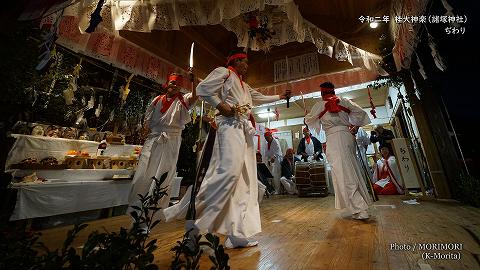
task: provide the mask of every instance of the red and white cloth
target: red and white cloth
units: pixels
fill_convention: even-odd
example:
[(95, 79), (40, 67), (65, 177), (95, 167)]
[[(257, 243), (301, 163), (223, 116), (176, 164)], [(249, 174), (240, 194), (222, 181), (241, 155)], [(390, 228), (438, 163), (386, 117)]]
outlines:
[(372, 181), (374, 185), (375, 192), (380, 195), (387, 195), (404, 194), (404, 183), (399, 171), (398, 166), (396, 160), (394, 156), (390, 156), (386, 159), (382, 157), (375, 165), (374, 175), (373, 176)]

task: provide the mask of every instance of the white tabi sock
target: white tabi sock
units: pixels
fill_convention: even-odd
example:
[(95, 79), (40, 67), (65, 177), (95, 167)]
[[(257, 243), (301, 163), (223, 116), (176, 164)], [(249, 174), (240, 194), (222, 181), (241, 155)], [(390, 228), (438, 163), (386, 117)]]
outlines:
[(229, 249), (245, 247), (251, 247), (256, 246), (258, 245), (258, 241), (252, 239), (235, 237), (236, 236), (229, 235), (226, 240), (225, 243), (225, 248)]

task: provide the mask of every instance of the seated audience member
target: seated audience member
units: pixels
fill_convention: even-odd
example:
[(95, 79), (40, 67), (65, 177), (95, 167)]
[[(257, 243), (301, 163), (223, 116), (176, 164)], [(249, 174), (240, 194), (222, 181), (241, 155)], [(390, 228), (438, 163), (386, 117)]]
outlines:
[(380, 160), (378, 160), (374, 167), (374, 172), (372, 180), (374, 189), (377, 194), (382, 195), (389, 195), (404, 194), (404, 183), (399, 172), (395, 157), (390, 155), (389, 146), (383, 145), (380, 150), (382, 157)]
[(284, 157), (281, 163), (281, 176), (280, 180), (286, 191), (290, 194), (296, 194), (297, 192), (296, 186), (294, 180), (294, 175), (295, 165), (294, 167), (295, 162), (300, 161), (297, 157), (294, 156), (294, 151), (292, 148), (288, 148)]
[(308, 157), (310, 157), (311, 156), (313, 160), (316, 160), (323, 159), (322, 154), (322, 145), (320, 141), (316, 138), (312, 136), (308, 128), (305, 127), (303, 130), (304, 138), (301, 139), (298, 146), (297, 153), (298, 155), (302, 155), (302, 159), (306, 162), (308, 161)]
[(269, 194), (273, 194), (275, 191), (274, 187), (270, 184), (268, 180), (269, 178), (273, 178), (273, 176), (268, 168), (264, 162), (263, 164), (261, 153), (257, 152), (256, 154), (257, 168), (257, 177), (259, 181), (262, 185), (266, 187), (266, 190), (265, 195), (266, 193), (268, 198)]

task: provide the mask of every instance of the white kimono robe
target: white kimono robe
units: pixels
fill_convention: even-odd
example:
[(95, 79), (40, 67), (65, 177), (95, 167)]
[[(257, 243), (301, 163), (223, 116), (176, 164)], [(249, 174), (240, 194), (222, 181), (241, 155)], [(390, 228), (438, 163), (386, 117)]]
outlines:
[(364, 179), (364, 174), (356, 157), (355, 137), (349, 132), (349, 125), (363, 126), (371, 122), (366, 112), (356, 104), (345, 98), (340, 97), (340, 105), (350, 109), (350, 113), (342, 111), (338, 113), (333, 113), (327, 112), (319, 119), (320, 113), (324, 110), (326, 101), (320, 99), (313, 107), (311, 111), (305, 118), (306, 124), (318, 132), (322, 123), (327, 137), (327, 143), (326, 156), (331, 168), (333, 185), (335, 192), (335, 206), (338, 210), (346, 208), (352, 215), (368, 209), (368, 205), (371, 201)]
[[(217, 117), (217, 132), (212, 157), (205, 177), (196, 198), (196, 211), (197, 215), (195, 224), (201, 232), (209, 232), (246, 238), (261, 232), (261, 223), (258, 199), (258, 188), (256, 160), (253, 137), (255, 130), (248, 119), (250, 109), (244, 116), (227, 117), (221, 116)], [(235, 73), (223, 67), (218, 67), (209, 74), (197, 87), (197, 94), (201, 97), (216, 97), (226, 102), (230, 105), (255, 105), (272, 102), (279, 100), (279, 96), (265, 96), (254, 90), (247, 84), (241, 81)], [(162, 211), (164, 220), (168, 221), (185, 217), (189, 199), (189, 191), (179, 203)], [(216, 107), (219, 103), (210, 105)]]
[[(264, 159), (265, 164), (269, 164), (269, 169), (272, 173), (273, 177), (273, 184), (277, 195), (281, 192), (281, 186), (282, 186), (280, 181), (281, 175), (281, 162), (283, 158), (283, 157), (280, 145), (278, 140), (274, 138), (273, 139), (270, 145), (270, 149), (268, 149), (268, 142), (266, 142), (266, 145), (264, 151), (265, 151), (263, 156), (265, 160)], [(270, 162), (272, 158), (275, 158), (275, 162), (271, 163)]]
[(382, 158), (375, 163), (374, 173), (372, 179), (372, 184), (377, 185), (383, 188), (389, 183), (392, 183), (395, 187), (399, 195), (400, 194), (404, 194), (404, 182), (401, 176), (398, 166), (396, 162), (396, 158), (393, 156), (389, 156), (388, 159)]
[[(161, 113), (162, 105), (162, 100), (155, 101), (158, 97), (152, 101), (146, 112), (145, 121), (151, 131), (143, 147), (141, 152), (138, 166), (133, 179), (129, 199), (129, 206), (133, 205), (140, 206), (140, 202), (137, 194), (146, 194), (152, 185), (152, 177), (159, 179), (163, 173), (168, 172), (168, 175), (161, 187), (168, 187), (167, 193), (170, 194), (170, 187), (173, 179), (176, 173), (176, 167), (181, 141), (181, 133), (187, 123), (191, 121), (189, 110), (188, 98), (192, 96), (190, 93), (183, 96), (187, 108), (176, 98), (165, 113)], [(170, 195), (164, 197), (159, 201), (158, 206), (162, 208), (169, 207)], [(133, 209), (130, 206), (127, 212), (130, 213)]]

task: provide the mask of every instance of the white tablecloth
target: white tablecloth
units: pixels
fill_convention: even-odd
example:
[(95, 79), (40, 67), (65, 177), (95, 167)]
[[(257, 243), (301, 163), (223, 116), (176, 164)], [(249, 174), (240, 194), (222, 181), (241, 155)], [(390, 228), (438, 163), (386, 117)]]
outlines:
[(128, 176), (133, 177), (134, 171), (125, 169), (65, 169), (63, 170), (11, 170), (12, 176), (17, 178), (21, 178), (36, 172), (37, 177), (43, 178), (52, 182), (68, 182), (97, 181), (115, 179), (114, 175), (121, 175), (126, 177)]
[[(18, 163), (24, 159), (29, 158), (34, 158), (39, 161), (45, 157), (52, 156), (61, 162), (64, 160), (67, 151), (72, 150), (87, 152), (92, 156), (96, 155), (99, 143), (91, 141), (87, 141), (39, 136), (12, 134), (12, 137), (17, 139), (15, 142), (8, 155), (5, 169), (7, 169), (13, 164)], [(105, 156), (130, 156), (133, 154), (136, 147), (142, 147), (137, 145), (115, 145), (109, 144), (104, 153)]]
[(73, 182), (53, 183), (29, 184), (14, 184), (14, 188), (18, 189), (17, 200), (15, 208), (10, 220), (17, 220), (58, 215), (77, 212), (106, 208), (128, 204), (128, 197), (131, 186), (131, 181), (125, 180), (106, 180), (102, 181), (93, 181)]

